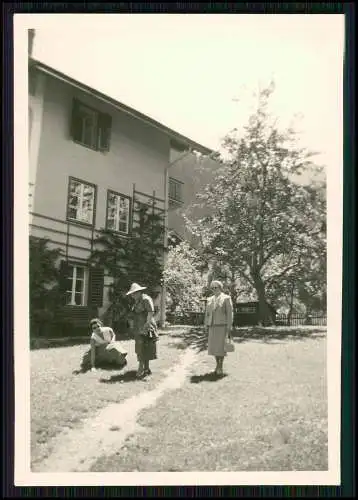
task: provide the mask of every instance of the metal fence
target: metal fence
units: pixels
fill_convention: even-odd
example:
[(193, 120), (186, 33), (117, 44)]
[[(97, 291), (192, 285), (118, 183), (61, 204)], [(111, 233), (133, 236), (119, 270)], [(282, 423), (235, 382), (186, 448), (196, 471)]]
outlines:
[(204, 324), (204, 312), (185, 311), (179, 314), (173, 313), (167, 313), (166, 318), (167, 316), (167, 321), (171, 324), (189, 325), (193, 325), (195, 326)]
[[(322, 326), (326, 326), (327, 322), (327, 318), (325, 314), (313, 313), (309, 315), (295, 313), (290, 316), (286, 314), (276, 314), (275, 319), (275, 324), (278, 326), (298, 326), (303, 325)], [(185, 312), (178, 314), (167, 314), (167, 320), (170, 324), (191, 325), (202, 325), (204, 322), (204, 312), (185, 311)], [(234, 317), (234, 326), (252, 326), (258, 323), (257, 315), (254, 313), (250, 314), (245, 314), (245, 319), (240, 312), (235, 312)]]
[(312, 313), (308, 315), (303, 314), (293, 313), (290, 318), (287, 314), (277, 314), (275, 324), (283, 326), (298, 326), (302, 325), (323, 326), (327, 326), (327, 318), (325, 314)]

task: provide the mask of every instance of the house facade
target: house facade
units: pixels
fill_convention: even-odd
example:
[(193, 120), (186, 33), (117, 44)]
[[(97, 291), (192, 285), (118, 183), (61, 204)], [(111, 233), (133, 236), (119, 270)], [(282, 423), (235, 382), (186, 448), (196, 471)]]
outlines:
[(100, 268), (90, 267), (88, 262), (99, 230), (105, 228), (116, 232), (125, 238), (129, 237), (134, 220), (134, 205), (136, 201), (153, 206), (156, 210), (165, 212), (168, 205), (167, 197), (169, 192), (167, 171), (172, 149), (182, 151), (193, 148), (207, 154), (209, 150), (146, 116), (30, 57), (29, 66), (29, 193), (30, 236), (49, 239), (49, 248), (59, 248), (63, 251), (60, 261), (64, 301), (63, 308), (64, 316), (76, 325), (85, 325), (92, 314), (103, 314), (109, 304), (108, 294), (111, 278)]

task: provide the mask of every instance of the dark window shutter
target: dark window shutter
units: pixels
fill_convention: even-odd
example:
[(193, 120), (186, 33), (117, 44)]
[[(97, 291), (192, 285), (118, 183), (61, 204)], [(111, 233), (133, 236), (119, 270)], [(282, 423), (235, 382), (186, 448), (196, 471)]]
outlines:
[(60, 273), (59, 286), (61, 294), (63, 304), (66, 304), (66, 295), (67, 283), (67, 279), (69, 275), (69, 265), (67, 261), (63, 260), (60, 264)]
[(110, 143), (112, 123), (112, 117), (107, 114), (99, 114), (98, 119), (98, 142), (99, 140), (98, 149), (101, 151), (109, 151), (110, 147)]
[(70, 130), (71, 138), (76, 141), (81, 141), (82, 131), (82, 122), (79, 110), (80, 103), (77, 99), (73, 99), (72, 104), (72, 108), (71, 123)]
[(102, 307), (103, 303), (104, 274), (104, 269), (99, 267), (93, 267), (95, 268), (90, 268), (89, 275), (88, 301), (88, 305), (91, 306)]

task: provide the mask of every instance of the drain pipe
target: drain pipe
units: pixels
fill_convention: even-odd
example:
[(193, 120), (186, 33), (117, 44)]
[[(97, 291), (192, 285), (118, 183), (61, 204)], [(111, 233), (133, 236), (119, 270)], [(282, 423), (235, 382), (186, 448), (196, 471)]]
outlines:
[(28, 29), (28, 56), (32, 58), (34, 40), (35, 36), (35, 29)]

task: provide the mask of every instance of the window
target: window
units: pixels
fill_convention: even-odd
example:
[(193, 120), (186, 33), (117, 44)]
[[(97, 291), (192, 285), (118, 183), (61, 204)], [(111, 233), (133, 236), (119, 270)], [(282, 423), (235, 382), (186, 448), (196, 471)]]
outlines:
[(130, 198), (121, 194), (116, 193), (112, 191), (108, 191), (107, 198), (107, 229), (124, 233), (128, 234), (130, 225)]
[(98, 151), (109, 151), (111, 127), (112, 121), (111, 116), (97, 111), (75, 99), (73, 101), (71, 128), (71, 135), (73, 140), (78, 143)]
[(60, 264), (60, 280), (59, 284), (61, 293), (64, 300), (63, 304), (67, 306), (86, 307), (91, 308), (102, 307), (103, 303), (104, 277), (104, 269), (98, 266), (88, 267), (85, 264), (81, 263), (62, 260)]
[(95, 190), (95, 186), (73, 178), (70, 178), (69, 183), (69, 188), (67, 212), (67, 219), (87, 224), (93, 225), (94, 221)]
[(182, 194), (183, 183), (173, 178), (169, 178), (169, 200), (174, 202), (181, 203), (183, 202), (183, 192)]
[(66, 289), (66, 305), (77, 306), (85, 306), (85, 278), (85, 274), (86, 268), (81, 266), (69, 264), (67, 268)]

